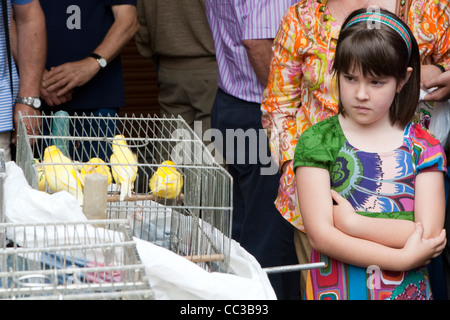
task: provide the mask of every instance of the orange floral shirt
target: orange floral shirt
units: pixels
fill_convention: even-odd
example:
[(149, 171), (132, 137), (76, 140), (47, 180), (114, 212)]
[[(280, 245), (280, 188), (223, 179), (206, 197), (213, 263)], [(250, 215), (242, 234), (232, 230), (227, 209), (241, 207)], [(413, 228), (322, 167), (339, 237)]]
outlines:
[[(289, 8), (284, 17), (274, 42), (274, 48), (268, 84), (264, 92), (261, 109), (263, 114), (262, 121), (268, 135), (273, 158), (280, 168), (286, 161), (290, 162), (289, 167), (283, 172), (275, 205), (283, 216), (296, 227), (304, 231), (303, 223), (297, 203), (297, 198), (292, 161), (298, 137), (310, 126), (337, 113), (337, 99), (335, 83), (329, 75), (333, 59), (340, 26), (331, 15), (327, 7), (321, 11), (322, 4), (315, 0), (304, 0)], [(423, 63), (439, 63), (445, 66), (450, 65), (450, 32), (449, 27), (450, 9), (448, 0), (411, 0), (407, 21), (417, 40)]]

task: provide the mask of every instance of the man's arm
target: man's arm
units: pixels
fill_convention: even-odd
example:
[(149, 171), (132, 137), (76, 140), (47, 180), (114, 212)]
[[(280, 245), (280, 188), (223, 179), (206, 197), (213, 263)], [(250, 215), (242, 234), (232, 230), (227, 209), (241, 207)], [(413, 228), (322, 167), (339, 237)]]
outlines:
[[(15, 54), (19, 71), (19, 96), (22, 97), (40, 96), (40, 84), (45, 64), (47, 43), (46, 39), (45, 18), (38, 0), (34, 0), (26, 5), (13, 5), (13, 16), (17, 33), (17, 37), (12, 44), (16, 46), (13, 50)], [(40, 112), (25, 104), (17, 103), (14, 109), (14, 122), (17, 129), (18, 113), (20, 111), (24, 114), (31, 114), (35, 113), (40, 114)], [(34, 128), (36, 123), (25, 124)], [(15, 142), (14, 136), (12, 141)]]
[(272, 54), (272, 49), (273, 39), (253, 39), (251, 40), (243, 40), (242, 43), (246, 49), (249, 60), (259, 80), (264, 87), (267, 86), (269, 74), (271, 60)]
[[(81, 60), (73, 62), (69, 62), (51, 69), (43, 78), (42, 84), (45, 89), (50, 92), (56, 91), (58, 96), (65, 95), (75, 88), (83, 85), (90, 81), (99, 71), (100, 67), (97, 61), (89, 56)], [(139, 27), (136, 11), (136, 7), (132, 5), (116, 5), (112, 7), (114, 15), (115, 21), (103, 40), (94, 51), (97, 54), (110, 61), (120, 53), (123, 48), (135, 34)]]
[(95, 52), (106, 59), (108, 61), (110, 61), (118, 55), (129, 41), (133, 38), (139, 28), (137, 17), (136, 7), (132, 5), (116, 5), (111, 7), (114, 14), (115, 21), (101, 44), (96, 48)]

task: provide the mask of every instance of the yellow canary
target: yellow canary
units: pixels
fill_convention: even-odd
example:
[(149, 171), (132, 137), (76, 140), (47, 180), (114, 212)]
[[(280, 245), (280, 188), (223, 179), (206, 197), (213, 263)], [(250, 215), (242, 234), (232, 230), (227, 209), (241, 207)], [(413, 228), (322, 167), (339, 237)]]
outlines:
[(35, 164), (36, 164), (36, 168), (38, 175), (38, 190), (41, 191), (45, 191), (46, 183), (46, 181), (44, 169), (42, 165), (40, 165), (40, 163), (38, 159), (33, 159)]
[(168, 167), (176, 165), (171, 161), (164, 161), (161, 165), (156, 171), (151, 178), (149, 182), (149, 186), (152, 193), (157, 195), (159, 197), (170, 199), (177, 197), (180, 193), (183, 185), (183, 177), (181, 173), (177, 171), (175, 167)]
[(73, 164), (73, 161), (62, 153), (58, 147), (53, 145), (46, 148), (44, 152), (44, 157), (42, 163), (47, 184), (53, 192), (56, 192), (64, 190), (75, 196), (80, 204), (81, 206), (83, 203), (83, 194), (81, 181), (78, 172)]
[(116, 135), (113, 142), (112, 147), (113, 153), (110, 158), (112, 173), (114, 179), (116, 184), (120, 185), (120, 201), (124, 200), (126, 196), (131, 196), (131, 192), (134, 187), (134, 182), (136, 179), (138, 167), (137, 157), (130, 149), (126, 142), (124, 135)]
[(112, 181), (112, 177), (109, 166), (100, 158), (94, 157), (89, 160), (88, 163), (81, 165), (80, 170), (80, 174), (81, 180), (84, 186), (84, 180), (86, 175), (94, 173), (98, 173), (106, 176), (107, 178), (107, 184), (110, 185)]

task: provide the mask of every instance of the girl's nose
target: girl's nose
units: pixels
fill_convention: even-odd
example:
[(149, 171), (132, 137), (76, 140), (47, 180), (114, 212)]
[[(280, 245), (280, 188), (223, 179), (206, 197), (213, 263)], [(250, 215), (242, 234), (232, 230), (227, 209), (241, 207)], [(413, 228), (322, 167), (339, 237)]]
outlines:
[(367, 100), (369, 98), (367, 89), (365, 85), (363, 84), (359, 84), (357, 88), (357, 90), (355, 94), (356, 99), (360, 100), (361, 101)]

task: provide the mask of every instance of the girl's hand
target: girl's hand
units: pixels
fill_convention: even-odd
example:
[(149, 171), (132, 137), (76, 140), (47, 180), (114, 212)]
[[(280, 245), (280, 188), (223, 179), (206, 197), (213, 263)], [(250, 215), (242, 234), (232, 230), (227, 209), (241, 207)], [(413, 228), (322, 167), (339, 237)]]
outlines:
[(334, 190), (331, 190), (331, 194), (332, 198), (335, 202), (333, 206), (333, 214), (334, 224), (336, 228), (345, 233), (350, 235), (353, 233), (352, 230), (359, 215), (355, 211), (349, 201), (341, 196), (339, 193)]
[(446, 245), (446, 232), (444, 228), (437, 237), (428, 239), (423, 239), (423, 231), (424, 231), (422, 223), (418, 222), (416, 226), (415, 230), (408, 239), (403, 249), (402, 250), (405, 255), (405, 259), (406, 265), (405, 270), (416, 268), (428, 264), (431, 260), (441, 254), (444, 249)]

